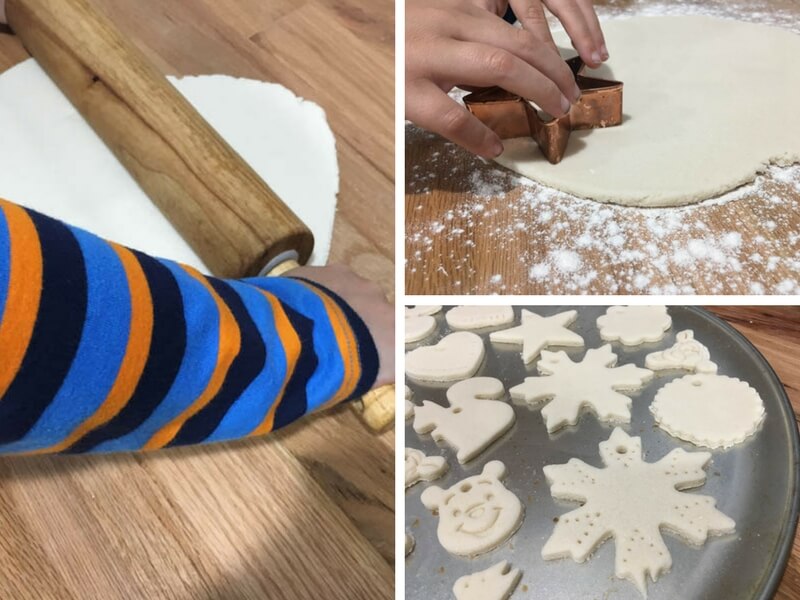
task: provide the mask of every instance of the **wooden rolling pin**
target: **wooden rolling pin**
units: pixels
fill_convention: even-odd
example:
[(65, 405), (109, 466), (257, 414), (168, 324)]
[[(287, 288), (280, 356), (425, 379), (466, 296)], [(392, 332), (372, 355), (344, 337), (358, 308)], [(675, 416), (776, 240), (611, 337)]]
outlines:
[[(134, 44), (126, 38), (110, 20), (93, 8), (87, 0), (6, 0), (7, 21), (28, 50), (189, 244), (216, 276), (234, 278), (263, 274), (276, 275), (307, 262), (314, 244), (312, 232), (164, 77)], [(370, 392), (353, 405), (372, 429), (380, 431), (392, 423), (394, 416), (394, 385)]]

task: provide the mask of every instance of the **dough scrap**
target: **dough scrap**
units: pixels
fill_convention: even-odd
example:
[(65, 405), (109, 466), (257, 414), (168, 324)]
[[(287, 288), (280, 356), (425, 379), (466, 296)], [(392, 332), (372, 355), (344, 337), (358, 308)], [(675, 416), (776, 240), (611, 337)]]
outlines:
[(432, 316), (441, 310), (442, 306), (415, 306), (415, 307), (405, 307), (405, 344), (412, 343), (424, 339), (433, 333), (437, 327), (436, 319)]
[(420, 481), (432, 481), (439, 478), (446, 473), (448, 469), (448, 465), (444, 457), (440, 456), (427, 456), (419, 450), (410, 448), (405, 448), (405, 487), (408, 488)]
[(698, 546), (703, 545), (709, 536), (733, 533), (736, 522), (715, 508), (716, 502), (712, 497), (678, 491), (701, 486), (707, 476), (703, 469), (712, 456), (709, 452), (688, 452), (676, 448), (654, 464), (642, 461), (641, 438), (629, 436), (617, 426), (607, 441), (599, 443), (601, 458), (606, 468), (600, 470), (573, 457), (567, 464), (545, 466), (544, 470), (553, 498), (581, 502), (582, 506), (559, 517), (553, 533), (542, 549), (542, 557), (546, 560), (569, 557), (578, 562), (584, 562), (594, 550), (610, 537), (614, 538), (616, 550), (615, 575), (633, 582), (645, 598), (648, 572), (653, 582), (672, 566), (671, 556), (661, 536), (661, 527), (673, 533), (686, 543)]
[(653, 370), (661, 370), (678, 369), (704, 373), (716, 373), (717, 365), (710, 360), (710, 353), (707, 347), (695, 339), (692, 330), (685, 330), (677, 333), (676, 342), (673, 346), (665, 350), (651, 353), (646, 356), (645, 363), (646, 367)]
[(413, 550), (415, 546), (415, 540), (412, 534), (406, 531), (405, 536), (405, 556), (408, 556)]
[[(155, 205), (33, 58), (28, 59), (0, 74), (0, 127), (3, 142), (0, 146), (0, 196), (127, 246), (157, 256), (188, 264), (207, 274), (208, 268)], [(324, 265), (327, 261), (333, 229), (339, 178), (335, 139), (322, 108), (278, 84), (221, 75), (202, 75), (194, 77), (166, 77), (313, 232), (316, 244), (309, 264)], [(308, 176), (309, 165), (313, 165), (313, 177)]]
[(512, 570), (508, 561), (502, 561), (485, 570), (461, 577), (456, 581), (453, 587), (453, 592), (457, 600), (507, 600), (519, 583), (521, 573), (519, 569)]
[(632, 346), (639, 345), (645, 342), (656, 342), (662, 339), (671, 326), (672, 320), (668, 313), (666, 306), (612, 306), (607, 309), (606, 314), (598, 317), (597, 324), (602, 339), (609, 342), (620, 341), (623, 345)]
[(406, 354), (406, 374), (415, 379), (426, 381), (446, 382), (470, 377), (479, 369), (485, 353), (483, 340), (476, 334), (469, 332), (457, 332), (446, 336), (433, 346), (424, 346), (415, 349)]
[(515, 421), (514, 409), (504, 401), (494, 400), (503, 396), (504, 388), (500, 380), (489, 377), (478, 377), (462, 381), (450, 387), (447, 392), (447, 397), (450, 407), (446, 408), (433, 402), (425, 401), (415, 409), (414, 430), (418, 433), (430, 433), (436, 442), (444, 442), (457, 450), (457, 460), (462, 464), (474, 458), (510, 429)]
[[(714, 197), (753, 180), (770, 162), (787, 166), (800, 161), (800, 112), (796, 108), (796, 96), (786, 91), (800, 89), (800, 69), (787, 69), (785, 56), (800, 56), (800, 36), (784, 29), (704, 16), (661, 16), (607, 20), (602, 25), (612, 58), (602, 68), (584, 74), (624, 81), (624, 122), (618, 127), (572, 132), (565, 158), (557, 165), (549, 164), (530, 137), (504, 141), (505, 150), (497, 160), (500, 164), (546, 185), (582, 197), (621, 204), (643, 206), (671, 206), (687, 204)], [(569, 49), (564, 56), (575, 56), (565, 32), (559, 30), (553, 34), (558, 46)]]
[(542, 410), (548, 432), (552, 432), (566, 425), (576, 425), (584, 409), (588, 409), (596, 415), (599, 421), (606, 423), (629, 423), (631, 419), (631, 399), (618, 391), (633, 391), (641, 388), (653, 378), (653, 371), (630, 364), (616, 367), (617, 355), (613, 353), (609, 343), (600, 348), (588, 350), (583, 360), (576, 363), (563, 351), (556, 352), (542, 351), (542, 359), (537, 363), (538, 370), (545, 376), (525, 378), (524, 382), (510, 389), (511, 397), (532, 405), (549, 400)]
[(553, 345), (561, 346), (584, 347), (584, 341), (581, 336), (566, 328), (577, 319), (577, 311), (572, 310), (545, 317), (524, 309), (521, 312), (521, 325), (516, 327), (490, 333), (490, 341), (498, 343), (523, 344), (522, 357), (525, 364), (530, 363), (540, 352), (543, 348)]
[(439, 521), (437, 532), (439, 541), (448, 552), (462, 556), (476, 556), (495, 548), (511, 537), (521, 524), (523, 517), (523, 507), (518, 498), (502, 484), (507, 470), (501, 461), (490, 461), (484, 467), (481, 474), (465, 478), (446, 490), (434, 485), (425, 489), (421, 496), (422, 503), (428, 509), (438, 511)]
[(414, 414), (415, 406), (410, 399), (413, 395), (412, 390), (406, 384), (405, 389), (405, 419), (407, 420), (411, 418)]
[(448, 311), (445, 316), (448, 324), (452, 329), (467, 330), (471, 330), (504, 325), (514, 322), (514, 312), (512, 306), (458, 306)]
[(668, 383), (657, 392), (650, 409), (658, 426), (674, 437), (708, 448), (728, 448), (745, 440), (756, 432), (765, 416), (763, 400), (755, 389), (738, 379), (711, 373), (699, 373), (686, 376)]

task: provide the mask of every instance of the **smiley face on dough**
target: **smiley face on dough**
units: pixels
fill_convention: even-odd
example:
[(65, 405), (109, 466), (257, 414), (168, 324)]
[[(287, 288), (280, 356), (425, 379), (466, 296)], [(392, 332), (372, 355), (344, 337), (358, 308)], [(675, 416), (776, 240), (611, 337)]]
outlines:
[(498, 546), (514, 533), (522, 520), (522, 506), (517, 497), (504, 486), (501, 480), (505, 474), (505, 468), (502, 462), (492, 461), (486, 464), (481, 474), (467, 478), (446, 489), (434, 486), (425, 490), (421, 497), (423, 504), (431, 510), (437, 510), (440, 518), (437, 533), (440, 542), (445, 549), (456, 555), (473, 556), (486, 552)]

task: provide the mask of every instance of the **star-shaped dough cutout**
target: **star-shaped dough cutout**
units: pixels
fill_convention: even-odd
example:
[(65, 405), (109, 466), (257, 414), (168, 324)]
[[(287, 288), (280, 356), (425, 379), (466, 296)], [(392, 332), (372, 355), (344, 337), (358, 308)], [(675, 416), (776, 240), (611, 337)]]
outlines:
[(584, 347), (584, 341), (581, 336), (566, 328), (577, 319), (577, 311), (572, 310), (545, 317), (524, 309), (521, 312), (521, 325), (511, 328), (491, 333), (490, 340), (497, 343), (522, 344), (522, 360), (527, 364), (534, 360), (545, 347), (553, 346)]

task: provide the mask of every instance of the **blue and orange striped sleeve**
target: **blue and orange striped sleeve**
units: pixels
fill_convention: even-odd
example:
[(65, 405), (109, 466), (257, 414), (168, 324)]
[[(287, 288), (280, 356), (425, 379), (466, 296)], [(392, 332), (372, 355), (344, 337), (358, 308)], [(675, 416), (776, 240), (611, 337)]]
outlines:
[(179, 445), (213, 442), (265, 434), (290, 423), (304, 415), (361, 396), (372, 387), (378, 372), (377, 349), (363, 321), (339, 296), (313, 282), (294, 278), (257, 278), (226, 280), (206, 276), (187, 266), (145, 255), (15, 204), (0, 199), (0, 453), (72, 453), (150, 450)]

